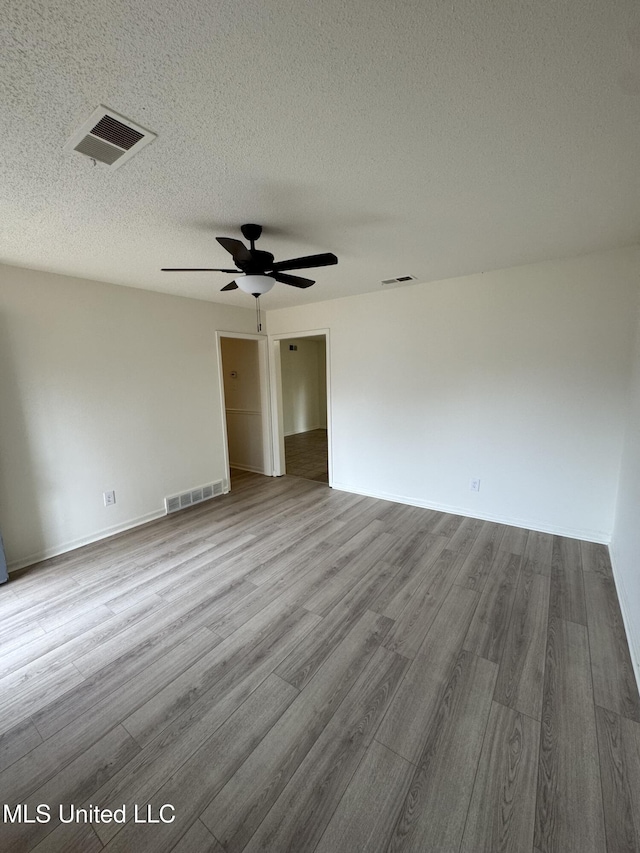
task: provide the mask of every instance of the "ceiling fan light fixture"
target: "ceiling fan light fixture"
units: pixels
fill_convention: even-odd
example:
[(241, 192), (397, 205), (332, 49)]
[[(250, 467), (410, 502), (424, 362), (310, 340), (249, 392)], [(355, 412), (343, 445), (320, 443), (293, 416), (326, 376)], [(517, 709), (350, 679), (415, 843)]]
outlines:
[(270, 291), (275, 283), (275, 279), (270, 276), (264, 275), (249, 275), (238, 276), (235, 281), (239, 288), (246, 293), (256, 296), (264, 294)]
[(249, 250), (239, 239), (224, 237), (216, 237), (217, 242), (231, 255), (236, 265), (236, 270), (216, 268), (162, 268), (163, 272), (212, 271), (237, 274), (235, 279), (220, 289), (224, 291), (234, 290), (238, 288), (259, 300), (259, 296), (269, 292), (276, 282), (299, 288), (307, 288), (315, 284), (314, 280), (294, 275), (288, 274), (287, 270), (309, 269), (338, 263), (338, 259), (333, 253), (323, 253), (274, 262), (274, 256), (269, 252), (255, 249), (255, 242), (260, 236), (263, 227), (253, 224), (248, 224), (241, 227), (242, 235), (252, 243)]

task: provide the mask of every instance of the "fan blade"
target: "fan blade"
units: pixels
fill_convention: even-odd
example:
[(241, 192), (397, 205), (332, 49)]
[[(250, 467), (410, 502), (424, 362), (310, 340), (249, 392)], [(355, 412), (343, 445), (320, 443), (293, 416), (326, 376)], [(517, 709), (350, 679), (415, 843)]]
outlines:
[(188, 271), (214, 271), (227, 273), (231, 274), (240, 272), (237, 270), (230, 269), (208, 268), (161, 268), (161, 271), (181, 271), (179, 272)]
[(217, 241), (233, 256), (234, 260), (238, 265), (239, 262), (243, 263), (250, 262), (252, 258), (250, 251), (246, 248), (242, 242), (234, 238), (216, 237)]
[(274, 271), (305, 269), (335, 264), (339, 263), (337, 257), (331, 253), (324, 253), (278, 262), (272, 265), (270, 269)]
[(230, 282), (222, 288), (221, 287), (221, 292), (233, 290), (238, 288), (238, 286), (235, 281), (235, 280)]
[(286, 284), (301, 288), (306, 288), (312, 286), (316, 281), (300, 277), (279, 273), (274, 273), (273, 278), (277, 281)]

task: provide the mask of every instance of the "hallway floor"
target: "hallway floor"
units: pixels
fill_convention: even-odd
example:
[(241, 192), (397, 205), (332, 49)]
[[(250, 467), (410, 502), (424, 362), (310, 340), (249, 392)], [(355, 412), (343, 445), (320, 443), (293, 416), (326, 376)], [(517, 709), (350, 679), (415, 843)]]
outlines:
[(318, 429), (285, 437), (285, 450), (286, 470), (287, 476), (293, 476), (324, 483), (328, 483), (328, 441), (326, 429)]

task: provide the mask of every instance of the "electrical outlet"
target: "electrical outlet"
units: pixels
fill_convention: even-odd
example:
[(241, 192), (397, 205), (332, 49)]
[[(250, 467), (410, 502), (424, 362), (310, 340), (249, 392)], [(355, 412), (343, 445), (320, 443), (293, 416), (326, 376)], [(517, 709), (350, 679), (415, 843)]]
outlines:
[(480, 482), (481, 482), (479, 478), (472, 478), (470, 481), (470, 485), (469, 487), (471, 491), (479, 492), (480, 490)]
[(110, 506), (116, 504), (115, 491), (111, 490), (112, 491), (107, 491), (103, 493), (104, 506)]

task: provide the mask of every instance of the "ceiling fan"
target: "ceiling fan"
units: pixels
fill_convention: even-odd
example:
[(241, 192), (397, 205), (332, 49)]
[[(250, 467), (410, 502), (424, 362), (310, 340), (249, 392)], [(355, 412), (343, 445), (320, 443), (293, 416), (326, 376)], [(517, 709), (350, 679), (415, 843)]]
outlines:
[(249, 249), (238, 239), (217, 236), (217, 241), (231, 254), (237, 269), (206, 268), (162, 268), (162, 271), (180, 272), (189, 271), (215, 271), (236, 274), (236, 278), (223, 287), (220, 291), (227, 291), (239, 288), (257, 298), (271, 289), (276, 281), (300, 288), (307, 288), (314, 284), (314, 280), (286, 274), (285, 271), (314, 268), (338, 263), (338, 259), (333, 253), (324, 253), (275, 262), (272, 253), (255, 249), (255, 241), (259, 239), (262, 232), (262, 226), (254, 224), (241, 225), (241, 232), (251, 245)]

